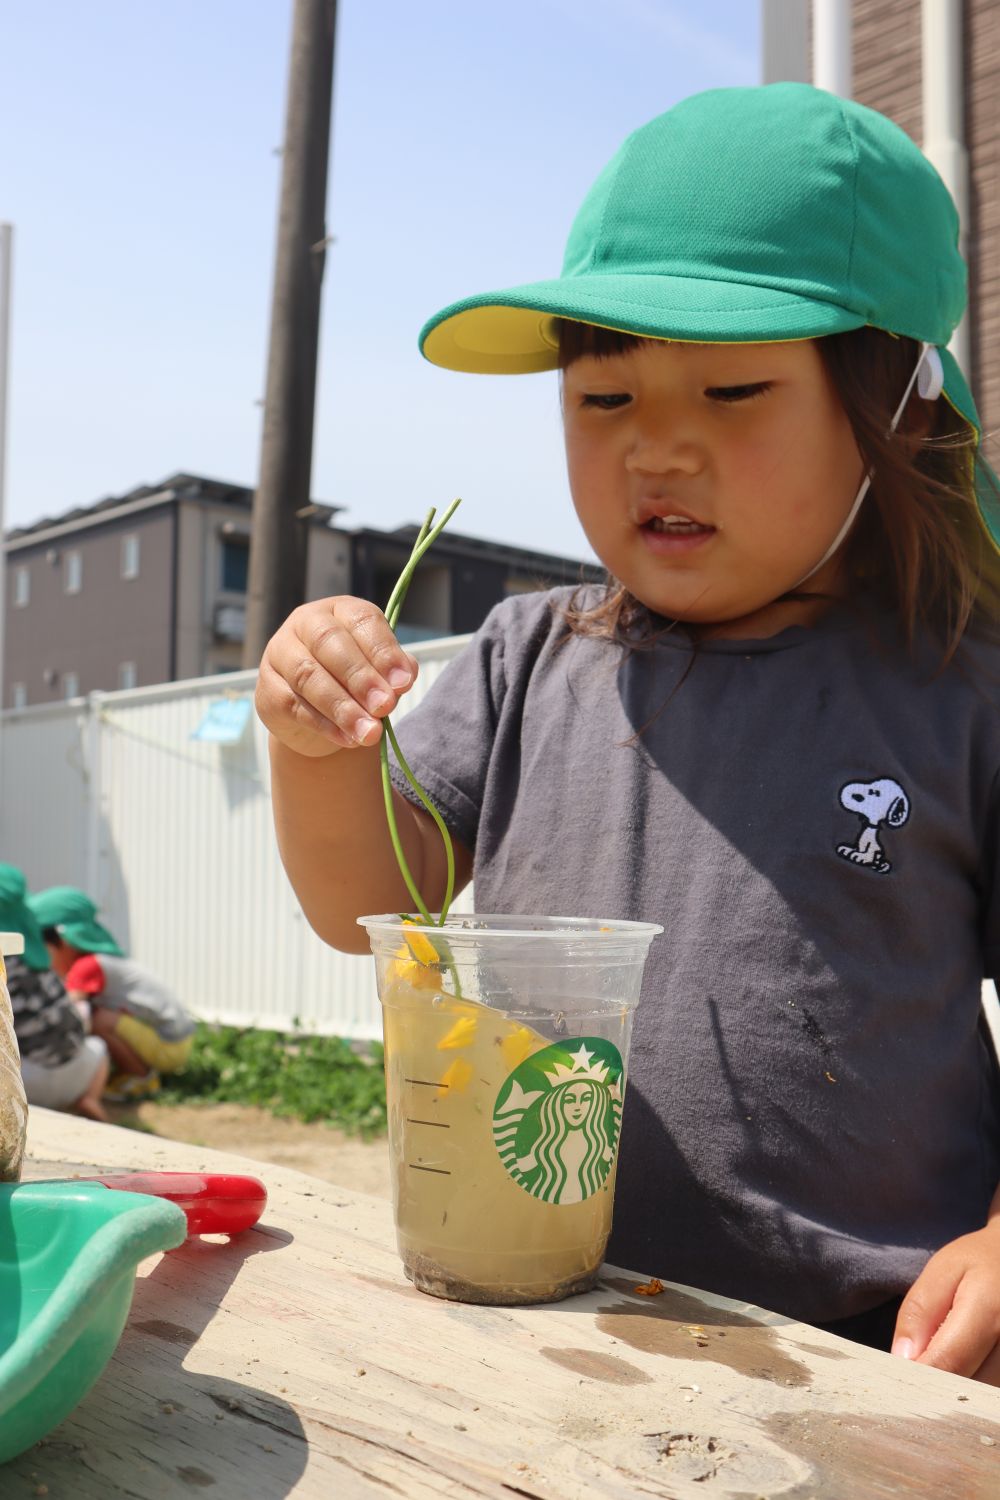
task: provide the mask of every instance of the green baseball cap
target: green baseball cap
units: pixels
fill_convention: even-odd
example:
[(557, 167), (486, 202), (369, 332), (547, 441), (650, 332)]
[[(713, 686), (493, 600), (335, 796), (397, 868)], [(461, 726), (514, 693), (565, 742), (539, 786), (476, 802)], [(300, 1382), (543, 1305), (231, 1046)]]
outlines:
[(80, 889), (66, 885), (47, 888), (29, 897), (27, 902), (41, 928), (55, 928), (66, 942), (86, 953), (101, 953), (124, 956), (123, 951), (108, 931), (96, 919), (96, 904)]
[[(981, 440), (981, 422), (969, 387), (947, 344), (966, 306), (966, 269), (958, 248), (960, 217), (938, 172), (904, 131), (881, 113), (807, 84), (779, 83), (755, 87), (710, 90), (690, 97), (633, 133), (595, 181), (572, 226), (560, 277), (465, 298), (433, 316), (420, 333), (420, 347), (427, 360), (447, 368), (477, 373), (518, 374), (557, 368), (558, 339), (553, 320), (560, 317), (653, 338), (698, 343), (761, 343), (816, 338), (868, 325), (937, 346), (945, 370), (944, 396)], [(978, 499), (985, 528), (1000, 549), (1000, 504), (991, 471), (984, 464)]]
[(25, 876), (19, 868), (9, 864), (0, 864), (0, 930), (20, 933), (24, 939), (23, 962), (30, 968), (37, 971), (47, 970), (50, 966), (48, 952), (41, 933), (39, 922), (27, 904)]

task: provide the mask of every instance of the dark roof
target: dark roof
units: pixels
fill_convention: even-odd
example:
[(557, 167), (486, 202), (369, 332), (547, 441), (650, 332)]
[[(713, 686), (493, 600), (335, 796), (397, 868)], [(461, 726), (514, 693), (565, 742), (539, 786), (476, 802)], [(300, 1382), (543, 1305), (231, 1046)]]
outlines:
[[(589, 580), (604, 577), (605, 570), (598, 564), (570, 558), (560, 554), (553, 554), (467, 535), (449, 529), (441, 533), (434, 544), (433, 551), (438, 555), (488, 557), (495, 561), (503, 561), (514, 564), (526, 571), (555, 568), (564, 573), (578, 566), (583, 577)], [(408, 524), (389, 531), (366, 527), (356, 528), (349, 533), (355, 538), (383, 542), (397, 543), (403, 548), (410, 549), (421, 529), (415, 524)]]
[[(6, 541), (17, 540), (53, 527), (100, 518), (102, 513), (169, 491), (174, 492), (170, 498), (199, 500), (228, 504), (247, 511), (251, 509), (254, 491), (246, 486), (178, 470), (155, 485), (144, 484), (118, 496), (108, 496), (89, 505), (76, 507), (53, 516), (43, 517), (27, 525), (7, 531)], [(325, 523), (331, 516), (346, 507), (322, 505), (316, 503), (316, 517)]]

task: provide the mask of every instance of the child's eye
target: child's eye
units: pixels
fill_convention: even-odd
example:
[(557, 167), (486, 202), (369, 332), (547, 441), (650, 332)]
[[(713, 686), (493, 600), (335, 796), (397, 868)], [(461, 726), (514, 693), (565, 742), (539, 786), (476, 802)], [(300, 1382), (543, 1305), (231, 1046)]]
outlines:
[(707, 388), (705, 394), (713, 400), (725, 403), (735, 403), (753, 399), (763, 395), (770, 389), (772, 382), (766, 382), (725, 387), (719, 387)]
[(631, 397), (625, 393), (586, 393), (581, 398), (581, 405), (585, 407), (592, 407), (602, 410), (614, 410), (631, 402)]

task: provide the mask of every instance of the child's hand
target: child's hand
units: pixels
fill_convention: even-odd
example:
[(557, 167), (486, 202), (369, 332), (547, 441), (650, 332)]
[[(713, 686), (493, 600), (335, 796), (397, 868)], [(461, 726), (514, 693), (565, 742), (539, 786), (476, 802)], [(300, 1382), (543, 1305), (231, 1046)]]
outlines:
[(417, 663), (401, 649), (382, 612), (371, 603), (351, 596), (338, 596), (304, 604), (292, 613), (268, 643), (261, 662), (255, 698), (257, 714), (274, 737), (299, 754), (314, 757), (329, 755), (339, 749), (376, 745), (382, 733), (379, 721), (394, 709), (400, 695), (409, 689), (417, 675)]
[(892, 1352), (920, 1363), (1000, 1386), (1000, 1219), (994, 1218), (986, 1227), (948, 1243), (932, 1257), (905, 1298), (898, 1314)]

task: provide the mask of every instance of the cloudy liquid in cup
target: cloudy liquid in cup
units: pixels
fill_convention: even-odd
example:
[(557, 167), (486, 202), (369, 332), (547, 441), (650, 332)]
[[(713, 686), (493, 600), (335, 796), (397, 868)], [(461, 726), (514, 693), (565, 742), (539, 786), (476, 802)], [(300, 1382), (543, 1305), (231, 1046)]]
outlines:
[(611, 1222), (629, 1014), (625, 1008), (607, 1007), (592, 1016), (573, 1016), (573, 1030), (591, 1033), (554, 1040), (493, 1008), (395, 978), (382, 991), (390, 1151), (399, 1249), (406, 1273), (419, 1289), (456, 1300), (509, 1304), (556, 1300), (591, 1287), (602, 1262)]

